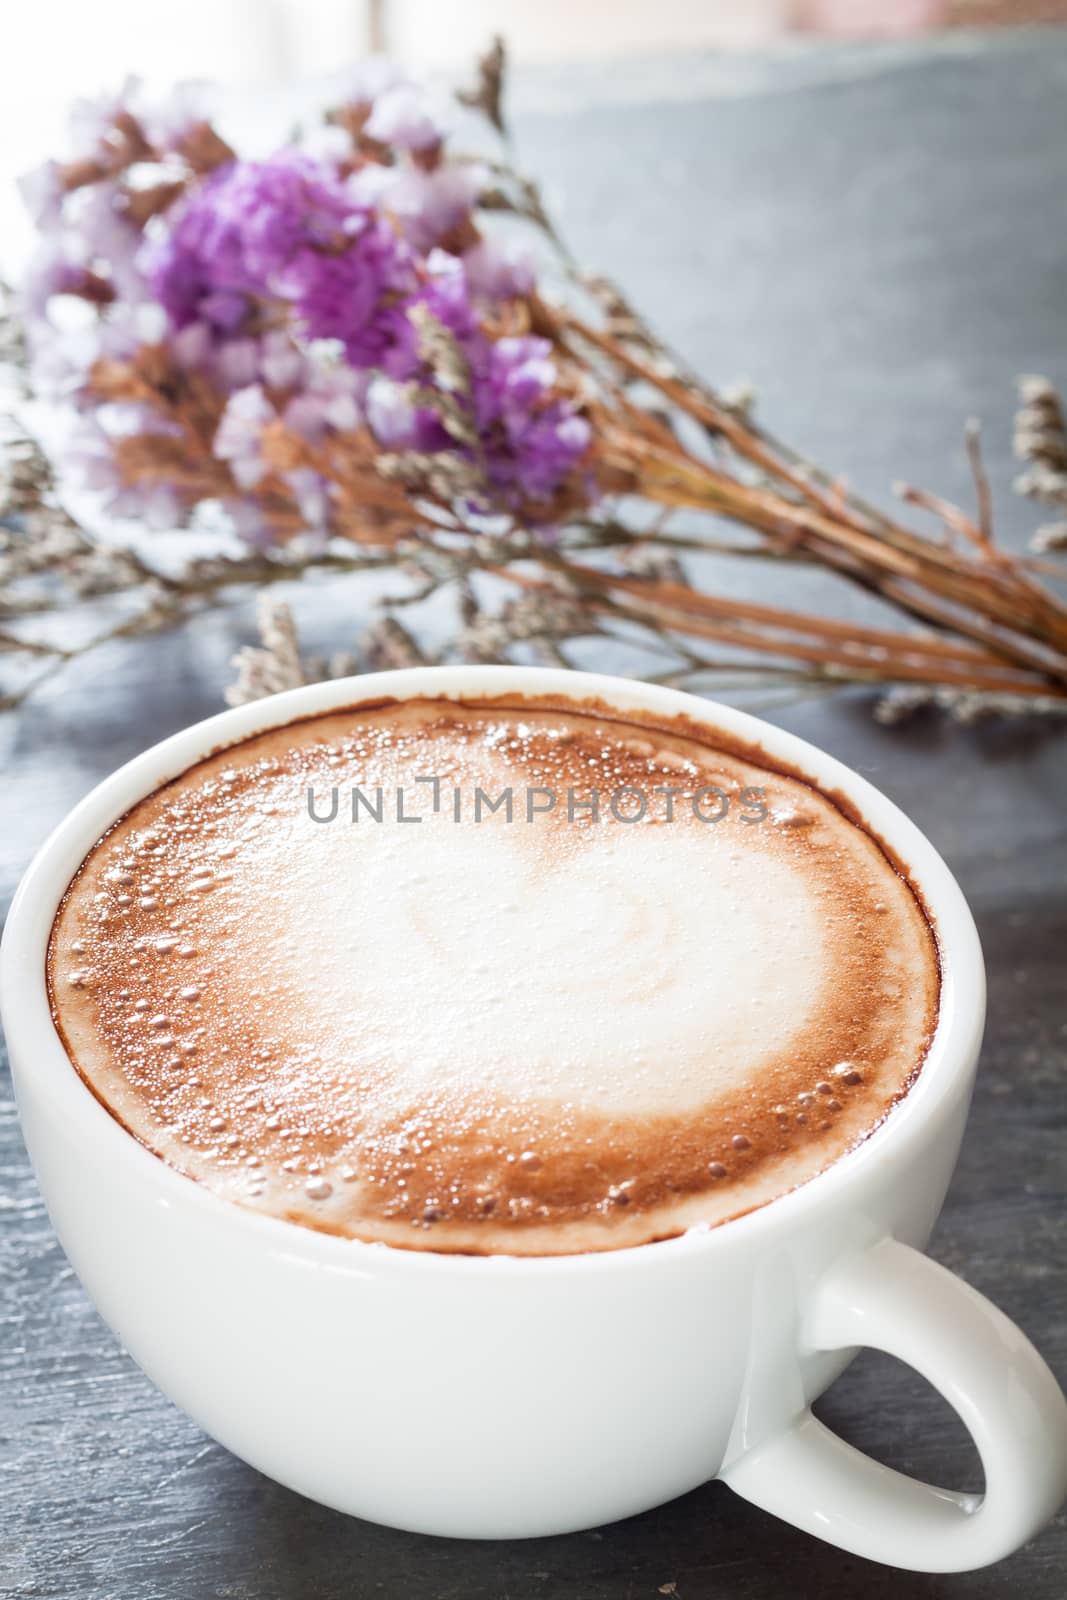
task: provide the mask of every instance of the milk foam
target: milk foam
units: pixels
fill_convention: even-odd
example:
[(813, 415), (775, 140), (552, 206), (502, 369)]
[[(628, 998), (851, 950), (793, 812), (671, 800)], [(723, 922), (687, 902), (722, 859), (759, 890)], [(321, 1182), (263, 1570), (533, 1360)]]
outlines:
[[(934, 940), (914, 894), (871, 836), (822, 794), (760, 762), (759, 751), (715, 748), (689, 727), (620, 724), (576, 706), (454, 707), (420, 702), (331, 715), (260, 737), (204, 763), (136, 808), (91, 854), (56, 921), (49, 962), (55, 1013), (73, 1059), (103, 1101), (150, 1149), (228, 1198), (316, 1228), (420, 1248), (544, 1253), (628, 1245), (736, 1215), (811, 1177), (865, 1136), (902, 1094), (921, 1063), (937, 1015), (938, 969)], [(606, 801), (623, 784), (649, 796), (645, 820), (621, 822)], [(735, 802), (715, 824), (700, 819), (689, 797), (711, 783)], [(511, 787), (515, 810), (472, 817), (472, 795)], [(559, 797), (553, 811), (526, 820), (523, 796), (527, 785)], [(596, 788), (601, 804), (566, 815), (567, 790), (587, 803)], [(756, 786), (765, 801), (752, 814), (735, 801)]]
[[(827, 981), (829, 957), (812, 888), (797, 868), (744, 839), (694, 823), (591, 827), (562, 841), (544, 822), (460, 826), (424, 810), (420, 825), (301, 824), (265, 835), (236, 874), (229, 897), (237, 913), (242, 964), (276, 994), (285, 991), (288, 1023), (325, 1059), (336, 1060), (358, 1085), (385, 1063), (393, 1093), (417, 1099), (429, 1089), (556, 1099), (607, 1112), (681, 1110), (759, 1078), (765, 1060), (787, 1050), (808, 1016), (810, 998)], [(259, 928), (265, 902), (286, 933), (264, 945)]]

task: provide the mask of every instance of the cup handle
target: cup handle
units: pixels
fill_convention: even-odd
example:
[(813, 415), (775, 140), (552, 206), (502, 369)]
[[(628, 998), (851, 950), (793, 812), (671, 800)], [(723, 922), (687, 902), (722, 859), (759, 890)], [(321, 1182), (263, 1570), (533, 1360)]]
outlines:
[(721, 1477), (737, 1493), (795, 1526), (855, 1554), (901, 1568), (931, 1572), (968, 1571), (1006, 1557), (1039, 1530), (1057, 1510), (1067, 1492), (1067, 1401), (1042, 1358), (1019, 1330), (985, 1298), (927, 1256), (889, 1237), (834, 1266), (822, 1281), (800, 1331), (807, 1350), (827, 1351), (870, 1346), (907, 1362), (933, 1385), (957, 1412), (977, 1446), (985, 1474), (985, 1494), (967, 1494), (937, 1488), (882, 1465), (845, 1442), (805, 1409), (783, 1432), (755, 1444), (723, 1469)]

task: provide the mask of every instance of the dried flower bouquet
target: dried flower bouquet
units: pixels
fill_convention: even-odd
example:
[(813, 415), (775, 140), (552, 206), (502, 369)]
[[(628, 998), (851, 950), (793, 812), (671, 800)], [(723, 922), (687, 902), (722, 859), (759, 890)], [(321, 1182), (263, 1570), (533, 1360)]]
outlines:
[[(31, 621), (100, 594), (136, 595), (139, 603), (103, 636), (153, 629), (236, 591), (311, 574), (397, 568), (408, 587), (364, 639), (361, 662), (417, 660), (420, 648), (394, 614), (398, 605), (447, 589), (458, 602), (445, 658), (489, 660), (531, 650), (568, 665), (579, 640), (606, 633), (645, 645), (660, 680), (703, 687), (724, 679), (832, 687), (849, 681), (888, 688), (883, 716), (935, 698), (959, 713), (1067, 709), (1067, 607), (1061, 594), (1063, 527), (1043, 530), (1034, 554), (1014, 555), (997, 546), (976, 429), (967, 434), (977, 494), (974, 515), (914, 488), (900, 493), (930, 519), (928, 534), (880, 510), (764, 433), (744, 402), (729, 402), (673, 359), (612, 284), (582, 274), (553, 230), (535, 188), (503, 158), (457, 152), (431, 94), (382, 63), (368, 64), (321, 123), (264, 160), (242, 160), (213, 126), (201, 91), (181, 90), (165, 107), (145, 103), (135, 85), (111, 103), (77, 108), (73, 153), (31, 175), (23, 189), (42, 233), (38, 254), (14, 302), (8, 369), (22, 366), (24, 391), (62, 403), (79, 417), (59, 473), (85, 482), (115, 515), (158, 529), (224, 529), (241, 540), (165, 571), (143, 540), (122, 546), (90, 534), (63, 510), (49, 463), (13, 422), (0, 437), (0, 647), (53, 672), (87, 647), (33, 636)], [(885, 627), (760, 603), (708, 592), (687, 576), (687, 557), (708, 553), (813, 565), (889, 604)], [(1042, 380), (1029, 380), (1017, 443), (1029, 466), (1022, 491), (1064, 509), (1067, 445), (1057, 396)], [(255, 694), (328, 668), (303, 663), (285, 614), (271, 608), (265, 652), (246, 654), (237, 694)], [(503, 138), (501, 46), (481, 61), (476, 88), (460, 97)], [(540, 263), (515, 241), (520, 221), (550, 248)], [(31, 671), (9, 705), (37, 681)]]

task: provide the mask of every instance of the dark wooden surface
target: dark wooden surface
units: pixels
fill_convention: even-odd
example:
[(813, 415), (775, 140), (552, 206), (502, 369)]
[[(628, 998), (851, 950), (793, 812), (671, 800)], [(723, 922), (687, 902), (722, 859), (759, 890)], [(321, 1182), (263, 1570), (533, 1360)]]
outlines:
[[(958, 429), (966, 414), (981, 413), (1006, 536), (1020, 539), (1033, 518), (1008, 496), (1012, 376), (1028, 369), (1067, 379), (1067, 43), (1043, 37), (997, 43), (748, 65), (741, 86), (714, 62), (535, 77), (524, 83), (518, 133), (526, 164), (543, 175), (581, 255), (612, 270), (701, 368), (720, 379), (754, 378), (773, 425), (879, 494), (902, 473), (950, 495), (968, 492)], [(0, 1096), (0, 1595), (54, 1600), (338, 1600), (379, 1594), (474, 1600), (624, 1600), (670, 1592), (682, 1597), (1061, 1597), (1067, 1584), (1067, 1523), (1063, 1518), (1011, 1561), (979, 1575), (905, 1576), (850, 1558), (778, 1524), (713, 1484), (653, 1513), (591, 1533), (531, 1543), (475, 1545), (408, 1536), (333, 1515), (276, 1486), (214, 1445), (152, 1389), (94, 1313), (52, 1235), (23, 1150), (5, 1076)], [(1067, 1061), (1067, 727), (1002, 725), (970, 730), (928, 718), (898, 730), (876, 729), (863, 696), (776, 707), (769, 714), (858, 767), (914, 816), (955, 869), (979, 919), (990, 970), (990, 1020), (972, 1121), (933, 1252), (1016, 1318), (1067, 1378), (1064, 1069)], [(99, 778), (157, 738), (218, 708), (228, 655), (250, 635), (247, 610), (193, 624), (181, 634), (112, 649), (43, 695), (0, 735), (5, 772), (0, 878), (6, 896), (44, 832)], [(898, 1467), (950, 1485), (974, 1482), (976, 1462), (958, 1422), (918, 1381), (889, 1362), (864, 1356), (822, 1403), (822, 1415), (856, 1443)], [(352, 597), (302, 597), (302, 616), (341, 641), (354, 625)]]

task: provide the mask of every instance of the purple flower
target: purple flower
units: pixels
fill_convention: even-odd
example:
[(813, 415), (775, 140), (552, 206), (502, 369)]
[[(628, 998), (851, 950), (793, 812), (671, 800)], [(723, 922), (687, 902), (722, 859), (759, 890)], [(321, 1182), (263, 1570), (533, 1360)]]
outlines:
[(371, 210), (357, 205), (334, 175), (297, 152), (286, 151), (263, 163), (232, 162), (208, 178), (183, 205), (166, 235), (146, 247), (144, 261), (153, 289), (178, 331), (195, 321), (205, 322), (224, 338), (241, 328), (263, 304), (288, 303), (308, 338), (339, 340), (351, 365), (361, 367), (387, 366), (395, 346), (409, 342), (402, 302), (417, 287), (413, 259), (390, 227)]
[[(241, 336), (219, 339), (218, 331), (205, 322), (193, 322), (169, 337), (170, 351), (178, 365), (186, 370), (206, 371), (223, 391), (231, 392), (259, 383), (282, 395), (304, 390), (312, 383), (317, 367), (307, 352), (301, 348), (286, 328), (273, 329), (259, 337)], [(343, 367), (344, 378), (354, 389), (358, 383), (358, 375)]]
[[(487, 488), (483, 502), (473, 508), (484, 511), (507, 510), (533, 519), (554, 497), (590, 445), (591, 429), (573, 400), (561, 392), (550, 342), (531, 337), (490, 338), (473, 310), (464, 263), (438, 249), (426, 259), (427, 281), (418, 299), (453, 340), (462, 374), (443, 381), (428, 352), (417, 345), (414, 366), (400, 375), (413, 380), (425, 403), (415, 403), (412, 386), (374, 381), (368, 394), (367, 417), (376, 438), (387, 449), (456, 453), (480, 470)], [(447, 388), (449, 405), (464, 407), (477, 436), (477, 443), (460, 442), (428, 400), (434, 389)]]
[(286, 474), (286, 480), (294, 495), (299, 510), (310, 532), (323, 534), (328, 531), (331, 509), (331, 496), (329, 483), (321, 474), (309, 468), (298, 468)]
[(516, 511), (551, 499), (586, 451), (592, 438), (589, 424), (578, 412), (573, 402), (558, 392), (558, 377), (548, 341), (527, 336), (482, 342), (481, 348), (471, 352), (473, 380), (472, 415), (479, 432), (481, 462), (496, 499)]
[(353, 156), (352, 138), (347, 129), (335, 124), (311, 124), (300, 132), (299, 147), (301, 152), (307, 159), (320, 164), (334, 172), (338, 172), (350, 164)]
[(407, 239), (421, 252), (427, 252), (468, 223), (487, 179), (486, 169), (481, 164), (465, 163), (458, 165), (440, 167), (430, 173), (416, 169), (404, 172), (387, 201)]
[(532, 292), (536, 281), (535, 269), (529, 252), (491, 240), (483, 240), (463, 253), (462, 259), (471, 294), (488, 303), (525, 296)]
[(107, 276), (120, 299), (134, 301), (146, 299), (148, 292), (148, 285), (138, 265), (138, 254), (142, 237), (138, 229), (126, 220), (118, 208), (118, 185), (110, 180), (93, 184), (72, 196), (72, 223), (87, 263)]
[[(21, 285), (21, 303), (30, 318), (45, 319), (53, 296), (91, 290), (94, 276), (102, 281), (94, 287), (106, 296), (114, 295), (120, 303), (137, 303), (145, 298), (146, 285), (136, 266), (136, 255), (141, 235), (118, 213), (115, 203), (116, 185), (111, 182), (99, 182), (72, 195), (66, 202), (67, 214), (38, 209), (37, 218), (42, 238), (37, 252), (28, 266)], [(23, 185), (30, 206), (36, 205), (32, 192), (40, 172)]]
[(48, 321), (28, 322), (26, 328), (34, 393), (39, 398), (70, 403), (81, 410), (80, 397), (88, 371), (101, 353), (100, 325), (91, 321), (79, 328), (66, 330), (60, 335)]
[(131, 360), (141, 346), (160, 343), (167, 332), (166, 319), (160, 308), (148, 302), (141, 301), (128, 303), (119, 302), (108, 308), (107, 318), (97, 323), (94, 330), (98, 343), (98, 355), (120, 360)]
[(424, 255), (469, 221), (487, 180), (487, 170), (481, 163), (464, 162), (438, 167), (429, 172), (413, 167), (391, 167), (373, 163), (363, 166), (348, 179), (348, 190), (357, 203), (386, 212), (393, 218), (407, 242)]
[(368, 137), (380, 143), (415, 153), (425, 153), (436, 149), (444, 140), (447, 130), (430, 105), (426, 91), (418, 85), (401, 83), (385, 89), (374, 101), (372, 112), (365, 125), (364, 131)]
[(95, 418), (84, 418), (70, 434), (62, 451), (63, 463), (86, 489), (113, 495), (119, 492), (120, 486), (117, 464), (114, 457), (110, 437)]
[(276, 531), (267, 518), (261, 505), (253, 499), (234, 496), (224, 498), (220, 505), (230, 519), (237, 535), (247, 543), (256, 547), (265, 548), (276, 542)]
[[(288, 208), (280, 204), (282, 188), (290, 192), (297, 174), (289, 167), (268, 177), (258, 165), (232, 163), (211, 174), (180, 207), (170, 229), (146, 247), (141, 258), (155, 293), (177, 330), (199, 320), (221, 333), (231, 332), (249, 312), (252, 294), (263, 289), (261, 264), (255, 260), (270, 242), (278, 256), (293, 244)], [(268, 227), (274, 231), (272, 241), (265, 238)]]
[(118, 118), (132, 113), (141, 89), (141, 80), (130, 75), (116, 92), (104, 94), (96, 98), (82, 97), (73, 102), (68, 118), (68, 132), (70, 137), (71, 155), (74, 159), (95, 159), (112, 133)]
[(359, 426), (363, 415), (362, 402), (366, 386), (363, 376), (349, 368), (335, 364), (311, 363), (304, 386), (290, 399), (284, 410), (283, 419), (287, 427), (311, 441), (318, 441), (330, 430), (347, 433)]
[(409, 341), (405, 303), (417, 285), (413, 265), (388, 224), (368, 213), (354, 218), (348, 232), (348, 247), (334, 255), (305, 250), (287, 273), (287, 284), (303, 326), (312, 338), (338, 339), (350, 364), (357, 368), (389, 367), (397, 353), (405, 349)]
[(444, 325), (461, 341), (474, 335), (480, 326), (470, 298), (466, 275), (461, 260), (440, 249), (434, 249), (426, 259), (426, 281), (419, 298)]
[(141, 521), (152, 531), (162, 532), (181, 526), (185, 519), (188, 509), (178, 489), (172, 485), (160, 482), (126, 487), (111, 503), (109, 508), (115, 515), (128, 515)]
[(54, 296), (74, 293), (85, 283), (86, 271), (83, 262), (75, 257), (72, 240), (61, 235), (57, 239), (44, 239), (32, 258), (21, 283), (18, 300), (20, 311), (29, 320), (43, 319), (47, 314), (49, 303)]
[(236, 338), (224, 341), (215, 348), (211, 365), (214, 376), (224, 390), (232, 392), (241, 390), (257, 383), (261, 373), (261, 353), (259, 341), (253, 338)]
[(264, 382), (274, 389), (283, 390), (295, 389), (304, 382), (308, 369), (307, 357), (297, 348), (288, 332), (280, 329), (264, 335), (259, 344), (259, 371)]
[(164, 327), (157, 321), (158, 308), (143, 304), (127, 305), (119, 303), (109, 307), (106, 319), (81, 317), (77, 326), (63, 326), (61, 331), (48, 320), (27, 319), (26, 330), (30, 353), (34, 393), (41, 398), (63, 401), (84, 414), (93, 415), (100, 402), (86, 390), (86, 381), (95, 362), (102, 358), (128, 362), (143, 345), (158, 342)]
[(403, 388), (387, 381), (374, 380), (369, 391), (367, 405), (368, 423), (378, 442), (387, 450), (400, 450), (414, 448), (416, 410)]
[(252, 489), (268, 471), (261, 450), (262, 429), (276, 418), (276, 412), (259, 385), (252, 385), (234, 393), (229, 400), (215, 434), (213, 452), (218, 459), (228, 462), (235, 481), (241, 489)]
[(253, 337), (237, 337), (218, 344), (213, 353), (211, 370), (217, 384), (225, 391), (232, 393), (259, 384), (262, 377), (262, 353), (260, 341)]
[(64, 468), (86, 489), (100, 495), (107, 511), (113, 516), (135, 518), (157, 531), (175, 528), (183, 522), (187, 508), (179, 492), (173, 485), (158, 481), (127, 484), (122, 481), (115, 457), (112, 438), (95, 419), (85, 418), (69, 438), (62, 454)]
[(217, 110), (218, 95), (213, 85), (205, 81), (189, 80), (175, 85), (168, 95), (143, 107), (139, 113), (139, 119), (149, 141), (157, 150), (165, 152), (179, 151), (189, 134), (202, 123), (211, 121)]
[[(384, 449), (457, 456), (474, 469), (468, 509), (544, 523), (573, 486), (590, 442), (590, 426), (576, 401), (563, 390), (550, 343), (534, 337), (493, 338), (485, 312), (532, 292), (536, 277), (528, 256), (478, 236), (472, 223), (488, 174), (478, 161), (441, 161), (443, 124), (422, 92), (378, 64), (352, 88), (353, 104), (369, 108), (365, 131), (399, 154), (394, 165), (367, 162), (352, 174), (350, 132), (336, 127), (315, 154), (291, 147), (264, 161), (229, 160), (206, 175), (196, 174), (182, 198), (139, 230), (124, 213), (124, 177), (107, 178), (62, 195), (62, 170), (50, 165), (28, 179), (23, 188), (46, 238), (23, 293), (35, 370), (91, 408), (86, 375), (98, 355), (127, 359), (142, 346), (167, 340), (178, 367), (203, 374), (227, 400), (211, 448), (231, 471), (236, 493), (228, 507), (242, 536), (258, 542), (270, 537), (257, 497), (269, 470), (263, 451), (264, 430), (278, 424), (313, 444), (366, 426)], [(118, 428), (151, 431), (152, 416), (111, 406), (93, 417), (98, 427), (80, 445), (81, 468), (110, 499), (111, 508), (172, 525), (184, 512), (179, 491), (169, 484), (123, 485), (114, 458)], [(132, 111), (129, 88), (116, 100), (80, 109), (78, 147), (98, 152), (120, 113), (138, 116), (155, 150), (177, 150), (209, 110), (199, 86), (185, 86), (163, 107)], [(332, 484), (303, 467), (286, 479), (308, 529), (329, 535)], [(52, 300), (81, 287), (100, 300), (115, 295), (105, 314), (92, 321), (87, 306), (73, 308), (87, 326), (59, 333), (49, 322)]]
[(434, 411), (415, 405), (404, 387), (385, 380), (374, 380), (367, 399), (367, 419), (372, 432), (384, 449), (392, 451), (414, 450), (421, 452), (435, 452), (453, 446)]
[(396, 186), (401, 175), (400, 169), (374, 161), (368, 161), (349, 175), (345, 181), (346, 190), (351, 201), (357, 208), (374, 211), (389, 209), (389, 197)]
[(190, 322), (178, 332), (171, 335), (169, 342), (171, 352), (178, 366), (188, 371), (208, 366), (214, 351), (214, 335), (210, 326), (203, 322)]

